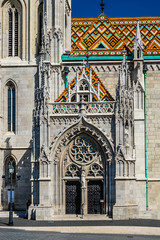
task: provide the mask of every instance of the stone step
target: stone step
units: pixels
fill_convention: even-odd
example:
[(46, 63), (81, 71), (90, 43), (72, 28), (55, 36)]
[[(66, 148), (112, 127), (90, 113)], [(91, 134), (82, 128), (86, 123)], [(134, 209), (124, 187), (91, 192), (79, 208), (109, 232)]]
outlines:
[(77, 221), (82, 220), (92, 220), (90, 221), (94, 220), (92, 221), (97, 220), (111, 220), (111, 218), (110, 218), (106, 215), (100, 215), (96, 214), (94, 216), (94, 214), (92, 215), (88, 214), (90, 215), (85, 215), (81, 216), (83, 215), (66, 214), (67, 215), (54, 215), (53, 218), (54, 221), (64, 221), (71, 220), (69, 221), (76, 220), (74, 221), (79, 220)]
[[(24, 218), (25, 217), (25, 213), (27, 212), (23, 211), (13, 211), (13, 217), (16, 218)], [(9, 216), (9, 211), (5, 211), (1, 210), (0, 213), (0, 218), (8, 218)]]

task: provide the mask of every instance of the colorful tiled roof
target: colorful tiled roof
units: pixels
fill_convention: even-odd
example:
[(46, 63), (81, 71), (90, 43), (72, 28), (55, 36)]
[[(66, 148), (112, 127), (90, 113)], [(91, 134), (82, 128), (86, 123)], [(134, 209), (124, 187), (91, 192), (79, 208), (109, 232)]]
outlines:
[[(105, 15), (101, 15), (97, 18), (76, 18), (72, 19), (72, 47), (71, 56), (82, 56), (87, 54), (97, 56), (106, 55), (122, 55), (122, 50), (126, 47), (128, 51), (128, 54), (132, 54), (133, 49), (134, 45), (134, 41), (136, 34), (137, 23), (137, 18), (109, 18)], [(144, 55), (156, 55), (160, 54), (160, 17), (140, 17), (139, 19), (141, 35), (144, 47)]]
[[(94, 68), (90, 68), (92, 69), (92, 84), (96, 91), (97, 91), (98, 81), (99, 83), (100, 93), (100, 97), (102, 101), (114, 101), (113, 97), (110, 94), (97, 75), (93, 69)], [(66, 102), (68, 98), (68, 86), (56, 101), (57, 102)], [(71, 81), (70, 86), (72, 90), (76, 83), (76, 77)], [(90, 71), (88, 67), (85, 69), (87, 77), (89, 77)], [(82, 74), (82, 70), (80, 70), (79, 74), (79, 78)]]

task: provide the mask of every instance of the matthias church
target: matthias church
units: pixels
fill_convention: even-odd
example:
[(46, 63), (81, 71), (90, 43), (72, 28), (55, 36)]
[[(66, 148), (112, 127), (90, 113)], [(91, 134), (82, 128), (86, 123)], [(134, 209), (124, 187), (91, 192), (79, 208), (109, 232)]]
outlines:
[[(160, 122), (160, 17), (120, 18), (109, 18), (104, 13), (102, 0), (100, 15), (95, 18), (71, 18), (71, 0), (0, 0), (0, 186), (1, 190), (0, 199), (0, 208), (7, 211), (9, 205), (10, 181), (9, 166), (14, 167), (12, 192), (15, 210), (25, 210), (27, 201), (31, 202), (28, 211), (28, 219), (49, 220), (62, 216), (97, 215), (109, 217), (114, 219), (145, 218), (160, 219)], [(20, 175), (20, 181), (16, 178)]]

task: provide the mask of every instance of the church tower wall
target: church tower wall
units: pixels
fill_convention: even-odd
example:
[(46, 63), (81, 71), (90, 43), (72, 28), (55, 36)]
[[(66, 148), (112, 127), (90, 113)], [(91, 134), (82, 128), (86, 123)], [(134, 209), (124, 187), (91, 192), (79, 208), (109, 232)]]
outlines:
[(159, 78), (160, 74), (159, 69), (159, 63), (155, 64), (154, 62), (147, 64), (148, 68), (147, 77), (147, 147), (148, 163), (148, 167), (149, 189), (149, 209), (152, 210), (157, 211), (157, 209), (160, 209), (159, 200), (159, 191), (156, 190), (159, 189), (160, 185), (160, 154), (159, 150), (160, 144), (160, 137), (159, 139), (160, 133), (159, 134), (160, 124), (159, 119), (160, 93), (159, 91), (160, 87), (160, 83)]
[[(26, 210), (26, 203), (31, 197), (31, 188), (30, 184), (31, 168), (32, 136), (32, 119), (34, 104), (34, 88), (37, 81), (37, 64), (36, 59), (38, 48), (39, 50), (37, 35), (38, 37), (38, 26), (39, 22), (38, 15), (38, 8), (41, 1), (11, 0), (4, 1), (0, 0), (0, 5), (0, 85), (0, 93), (1, 97), (0, 110), (0, 146), (1, 176), (5, 174), (5, 179), (0, 178), (0, 184), (2, 188), (2, 195), (1, 204), (3, 205), (3, 209), (8, 209), (9, 200), (8, 199), (10, 186), (8, 176), (8, 164), (11, 159), (15, 164), (15, 171), (16, 173), (13, 186), (14, 194), (14, 205), (15, 209)], [(16, 174), (21, 176), (20, 180), (17, 179)]]

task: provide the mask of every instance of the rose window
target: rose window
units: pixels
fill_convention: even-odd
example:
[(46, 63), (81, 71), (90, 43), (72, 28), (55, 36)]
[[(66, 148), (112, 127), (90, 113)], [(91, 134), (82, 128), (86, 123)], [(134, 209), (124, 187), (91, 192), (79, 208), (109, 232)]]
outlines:
[(97, 155), (97, 147), (96, 143), (92, 141), (92, 140), (87, 137), (77, 137), (71, 147), (70, 152), (71, 157), (76, 163), (83, 164), (88, 164), (92, 162), (95, 158)]

